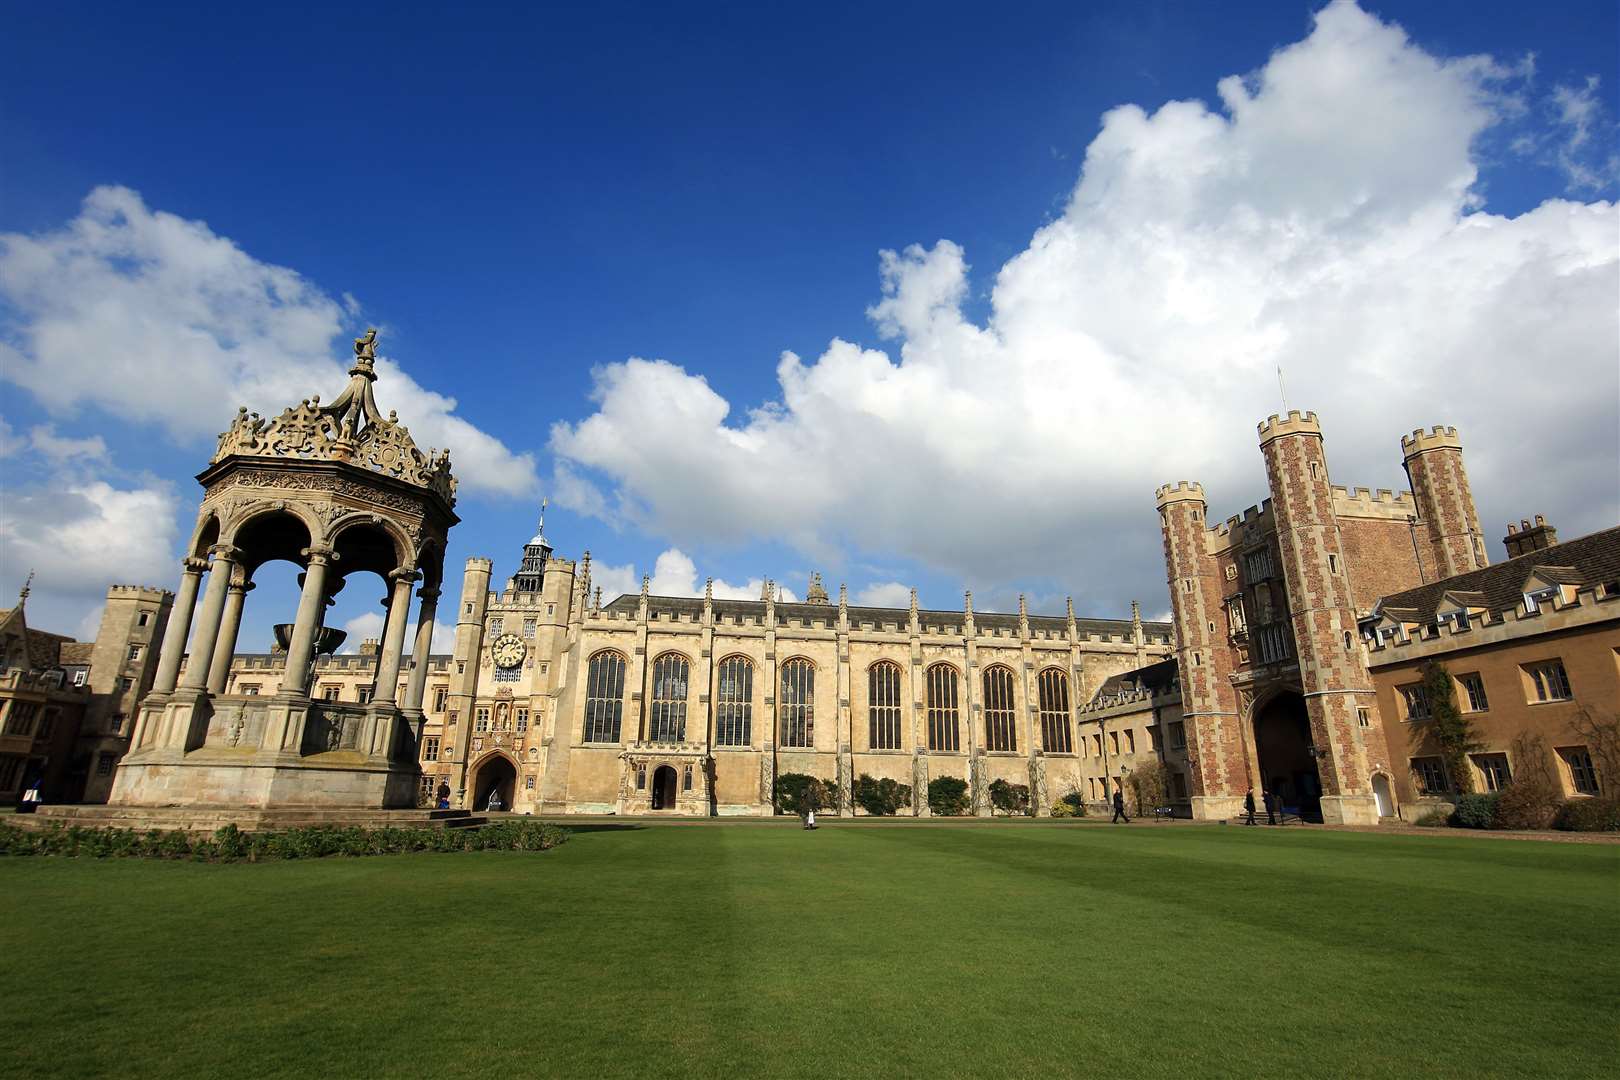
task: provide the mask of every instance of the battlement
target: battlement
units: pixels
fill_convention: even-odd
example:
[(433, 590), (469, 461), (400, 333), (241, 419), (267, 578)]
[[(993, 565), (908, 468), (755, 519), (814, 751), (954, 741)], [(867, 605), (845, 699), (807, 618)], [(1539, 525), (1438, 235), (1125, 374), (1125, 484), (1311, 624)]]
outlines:
[(1340, 517), (1404, 520), (1417, 515), (1416, 505), (1410, 492), (1337, 485), (1332, 485), (1334, 514)]
[(467, 570), (482, 570), (486, 572), (492, 571), (493, 565), (493, 560), (488, 558), (480, 557), (469, 557), (466, 561), (465, 565)]
[(1285, 418), (1274, 414), (1257, 426), (1260, 443), (1263, 445), (1274, 439), (1293, 434), (1308, 434), (1321, 435), (1321, 428), (1315, 413), (1290, 410)]
[(1246, 532), (1259, 528), (1269, 529), (1271, 520), (1272, 503), (1269, 497), (1258, 506), (1250, 506), (1240, 515), (1233, 515), (1222, 522), (1210, 527), (1209, 533), (1218, 538), (1229, 539), (1238, 539)]
[(109, 586), (107, 594), (108, 599), (131, 599), (146, 600), (156, 602), (172, 602), (174, 595), (172, 591), (151, 586), (114, 584)]
[(1401, 441), (1403, 456), (1408, 459), (1421, 453), (1441, 449), (1452, 449), (1460, 451), (1463, 447), (1456, 428), (1437, 425), (1426, 433), (1422, 428), (1414, 430), (1411, 436), (1402, 436)]
[(1164, 484), (1156, 490), (1156, 506), (1161, 509), (1172, 502), (1194, 501), (1202, 504), (1206, 501), (1203, 487), (1200, 483), (1191, 481), (1179, 481), (1174, 484)]

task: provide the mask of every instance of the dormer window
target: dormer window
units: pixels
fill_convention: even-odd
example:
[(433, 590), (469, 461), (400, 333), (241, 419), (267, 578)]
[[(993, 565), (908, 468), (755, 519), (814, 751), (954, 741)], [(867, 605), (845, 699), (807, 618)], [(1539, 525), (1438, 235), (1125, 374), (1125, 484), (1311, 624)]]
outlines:
[(1555, 605), (1559, 590), (1555, 587), (1546, 587), (1524, 592), (1524, 601), (1526, 614), (1537, 613), (1543, 604)]
[(1443, 625), (1448, 622), (1454, 623), (1457, 630), (1467, 630), (1469, 626), (1469, 612), (1465, 609), (1457, 609), (1441, 613), (1438, 622)]

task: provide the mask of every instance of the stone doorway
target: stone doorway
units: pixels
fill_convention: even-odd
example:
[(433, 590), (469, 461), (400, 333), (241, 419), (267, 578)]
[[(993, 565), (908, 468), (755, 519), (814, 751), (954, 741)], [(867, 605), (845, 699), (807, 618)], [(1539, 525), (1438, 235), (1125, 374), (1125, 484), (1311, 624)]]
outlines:
[(1383, 818), (1396, 816), (1395, 803), (1389, 779), (1382, 774), (1376, 774), (1373, 778), (1372, 787), (1379, 817)]
[[(1306, 820), (1321, 822), (1321, 785), (1312, 748), (1309, 719), (1303, 697), (1294, 693), (1282, 693), (1267, 701), (1254, 712), (1255, 747), (1260, 770), (1259, 786), (1278, 795), (1284, 807)], [(1256, 790), (1257, 805), (1261, 800), (1261, 791)]]
[(474, 775), (473, 789), (474, 795), (472, 809), (481, 811), (487, 809), (492, 795), (499, 795), (499, 805), (506, 810), (511, 810), (516, 784), (516, 770), (512, 762), (502, 754), (495, 754), (479, 765)]
[(652, 810), (667, 810), (676, 808), (677, 796), (677, 774), (673, 767), (665, 765), (657, 768), (652, 775), (651, 806)]

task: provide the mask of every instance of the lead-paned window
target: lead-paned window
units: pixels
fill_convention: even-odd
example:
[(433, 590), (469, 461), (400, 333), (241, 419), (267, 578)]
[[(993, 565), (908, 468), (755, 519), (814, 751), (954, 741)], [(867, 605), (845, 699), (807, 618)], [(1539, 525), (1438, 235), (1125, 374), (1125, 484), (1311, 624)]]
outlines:
[(679, 743), (684, 742), (689, 681), (689, 665), (685, 657), (674, 653), (666, 653), (655, 660), (652, 673), (653, 685), (648, 737), (650, 741), (661, 743)]
[(614, 652), (601, 652), (590, 659), (587, 677), (583, 741), (589, 743), (615, 743), (620, 741), (625, 671), (624, 656)]
[(1068, 753), (1072, 751), (1069, 705), (1068, 678), (1064, 672), (1055, 668), (1047, 668), (1038, 675), (1038, 704), (1041, 726), (1043, 748), (1048, 753)]
[(751, 744), (752, 664), (746, 657), (730, 656), (719, 664), (715, 718), (715, 741), (718, 746), (747, 746)]
[(1569, 770), (1572, 788), (1579, 794), (1595, 796), (1601, 793), (1597, 774), (1591, 754), (1585, 746), (1563, 747), (1556, 750)]
[(994, 666), (986, 670), (983, 677), (984, 687), (984, 710), (986, 730), (986, 748), (991, 751), (1016, 751), (1015, 717), (1013, 679), (1012, 670), (1002, 666)]
[(780, 745), (787, 747), (809, 747), (813, 745), (813, 702), (815, 669), (811, 662), (802, 658), (794, 658), (784, 663), (781, 670), (781, 689), (778, 707), (781, 723)]
[(875, 750), (896, 750), (901, 748), (901, 718), (902, 712), (900, 698), (901, 672), (897, 664), (884, 661), (874, 664), (869, 670), (869, 746)]
[(959, 695), (959, 678), (954, 666), (942, 663), (930, 667), (926, 673), (927, 690), (926, 713), (928, 749), (934, 751), (956, 752), (960, 750)]
[(1411, 768), (1420, 793), (1425, 795), (1442, 794), (1448, 791), (1443, 765), (1439, 757), (1422, 757), (1410, 759)]

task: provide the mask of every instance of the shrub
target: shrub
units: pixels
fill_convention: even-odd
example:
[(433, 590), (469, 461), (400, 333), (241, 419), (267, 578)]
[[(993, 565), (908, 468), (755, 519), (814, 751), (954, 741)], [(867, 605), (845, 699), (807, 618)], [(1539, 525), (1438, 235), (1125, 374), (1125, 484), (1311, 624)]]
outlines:
[(1031, 811), (1028, 785), (1014, 785), (1003, 779), (997, 779), (989, 785), (989, 795), (993, 808), (1007, 814), (1017, 814), (1026, 815)]
[(1496, 793), (1480, 794), (1460, 794), (1451, 817), (1451, 824), (1457, 828), (1488, 829), (1494, 826), (1499, 798)]
[(1500, 793), (1493, 827), (1501, 829), (1546, 829), (1562, 805), (1564, 796), (1553, 771), (1553, 754), (1540, 734), (1521, 733), (1512, 743), (1512, 754), (1515, 770), (1512, 780)]
[[(1062, 797), (1059, 804), (1065, 807), (1067, 812), (1064, 816), (1082, 817), (1086, 815), (1086, 805), (1084, 796), (1079, 790), (1074, 790)], [(1053, 815), (1057, 817), (1055, 809)]]
[(1587, 797), (1569, 800), (1561, 807), (1553, 822), (1553, 828), (1564, 831), (1595, 832), (1620, 832), (1620, 800), (1609, 798)]
[(470, 829), (411, 827), (368, 830), (356, 827), (314, 826), (267, 833), (243, 833), (233, 824), (217, 830), (211, 838), (175, 831), (151, 830), (143, 834), (129, 830), (55, 826), (41, 831), (28, 831), (0, 823), (0, 855), (52, 855), (86, 857), (144, 857), (216, 862), (389, 854), (419, 851), (457, 851), (490, 850), (542, 851), (565, 842), (568, 831), (552, 824), (517, 820)]
[(1133, 797), (1135, 814), (1146, 814), (1168, 801), (1169, 783), (1169, 770), (1163, 762), (1154, 760), (1137, 764), (1125, 774), (1124, 781), (1126, 789)]
[(1451, 814), (1447, 811), (1439, 808), (1430, 810), (1415, 820), (1413, 824), (1418, 827), (1448, 827), (1451, 822)]
[(853, 793), (854, 800), (867, 814), (875, 816), (894, 816), (901, 808), (911, 805), (912, 788), (889, 778), (877, 780), (868, 775), (862, 774), (855, 783)]
[(929, 784), (927, 798), (931, 813), (938, 816), (960, 816), (966, 814), (968, 809), (968, 785), (964, 780), (949, 776), (932, 779)]
[(794, 773), (783, 773), (776, 778), (774, 786), (776, 805), (779, 812), (787, 814), (802, 815), (806, 809), (824, 810), (834, 808), (838, 805), (839, 788), (835, 782), (804, 774)]
[[(1422, 664), (1422, 683), (1429, 707), (1428, 723), (1413, 726), (1415, 736), (1427, 730), (1438, 745), (1453, 783), (1462, 795), (1473, 794), (1473, 772), (1468, 756), (1481, 748), (1468, 715), (1462, 712), (1457, 702), (1455, 683), (1444, 663), (1432, 661)], [(1466, 827), (1487, 828), (1487, 824)]]

